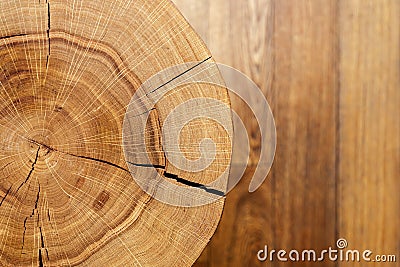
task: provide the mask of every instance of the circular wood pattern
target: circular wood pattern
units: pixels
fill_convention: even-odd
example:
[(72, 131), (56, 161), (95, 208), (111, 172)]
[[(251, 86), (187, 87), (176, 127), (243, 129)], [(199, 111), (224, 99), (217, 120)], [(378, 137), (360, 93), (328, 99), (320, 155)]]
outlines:
[[(127, 107), (135, 93), (146, 80), (168, 67), (189, 62), (213, 62), (209, 52), (197, 35), (169, 0), (110, 1), (92, 0), (1, 0), (0, 5), (0, 171), (0, 266), (189, 266), (193, 264), (213, 234), (220, 219), (224, 201), (223, 197), (209, 204), (195, 207), (173, 206), (157, 200), (142, 190), (135, 181), (125, 159), (122, 137), (123, 123)], [(198, 118), (186, 125), (179, 137), (180, 151), (192, 161), (199, 157), (199, 142), (205, 138), (218, 139), (216, 160), (204, 171), (191, 173), (177, 168), (164, 155), (177, 151), (164, 151), (162, 126), (169, 113), (182, 102), (198, 97), (215, 99), (229, 105), (227, 89), (211, 84), (203, 84), (184, 85), (166, 95), (152, 108), (146, 111), (149, 115), (146, 124), (146, 150), (158, 173), (170, 182), (186, 186), (210, 183), (229, 166), (231, 146), (228, 131), (211, 120)], [(207, 73), (220, 79), (217, 69), (207, 68)], [(148, 168), (136, 161), (137, 167)], [(230, 122), (230, 116), (221, 119)], [(160, 79), (159, 84), (166, 83)]]

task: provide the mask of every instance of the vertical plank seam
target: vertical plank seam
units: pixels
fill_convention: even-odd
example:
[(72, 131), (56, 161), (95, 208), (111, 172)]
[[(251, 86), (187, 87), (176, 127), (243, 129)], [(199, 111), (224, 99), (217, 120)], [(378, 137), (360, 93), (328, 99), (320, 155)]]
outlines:
[[(335, 97), (335, 129), (335, 175), (334, 173), (335, 181), (335, 241), (339, 238), (340, 232), (340, 209), (340, 168), (340, 147), (341, 135), (340, 137), (341, 125), (340, 109), (341, 103), (341, 73), (340, 69), (341, 57), (341, 21), (340, 23), (341, 15), (340, 8), (341, 4), (341, 0), (337, 0), (335, 7), (335, 15), (334, 17), (336, 21), (334, 22), (335, 28), (335, 58), (336, 56), (335, 65)], [(340, 266), (340, 263), (336, 260), (335, 265), (336, 267)]]
[[(273, 89), (276, 82), (276, 40), (275, 36), (276, 22), (276, 2), (275, 0), (271, 0), (271, 16), (270, 20), (272, 21), (272, 35), (271, 46), (272, 52), (271, 56), (272, 58), (271, 68), (272, 74), (271, 81), (270, 85)], [(276, 247), (276, 221), (274, 220), (272, 221), (272, 225), (271, 227), (273, 231), (272, 236), (272, 247)], [(275, 194), (276, 190), (276, 179), (271, 179), (271, 185), (273, 194)], [(271, 204), (271, 209), (273, 213), (273, 214), (277, 214), (275, 210), (276, 206)], [(276, 266), (276, 262), (271, 262), (271, 267)], [(279, 108), (274, 108), (272, 109), (276, 112), (278, 112)], [(276, 98), (276, 96), (277, 92), (273, 92)], [(275, 172), (272, 172), (273, 176), (275, 176)], [(276, 197), (274, 196), (273, 195), (272, 200)], [(276, 103), (275, 101), (272, 103)], [(276, 117), (276, 113), (275, 114)]]

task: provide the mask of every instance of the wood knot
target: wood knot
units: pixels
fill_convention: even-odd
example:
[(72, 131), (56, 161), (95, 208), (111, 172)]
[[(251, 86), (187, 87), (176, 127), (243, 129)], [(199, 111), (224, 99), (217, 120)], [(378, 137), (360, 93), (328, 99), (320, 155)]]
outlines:
[(63, 108), (63, 107), (56, 105), (54, 109), (55, 112), (61, 112)]

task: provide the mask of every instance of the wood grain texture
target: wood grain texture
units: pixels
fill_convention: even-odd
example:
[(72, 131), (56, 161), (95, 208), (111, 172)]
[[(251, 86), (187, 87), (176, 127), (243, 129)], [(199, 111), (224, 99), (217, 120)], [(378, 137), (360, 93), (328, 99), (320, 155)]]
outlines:
[[(400, 258), (400, 232), (399, 228), (400, 222), (400, 84), (400, 1), (343, 1), (340, 5), (340, 103), (339, 110), (340, 114), (339, 181), (340, 186), (337, 200), (339, 204), (339, 235), (348, 238), (349, 247), (372, 250), (376, 254), (397, 254), (397, 263), (381, 264), (387, 266), (399, 266)], [(360, 266), (356, 264), (344, 263), (339, 266)]]
[[(248, 169), (242, 182), (228, 195), (222, 218), (216, 233), (195, 266), (363, 266), (363, 264), (339, 262), (309, 263), (258, 262), (256, 252), (266, 244), (271, 249), (324, 249), (335, 244), (339, 237), (347, 238), (349, 248), (362, 250), (367, 248), (377, 253), (399, 255), (400, 196), (397, 192), (400, 187), (400, 143), (399, 115), (400, 111), (399, 29), (400, 1), (295, 1), (263, 0), (241, 1), (208, 0), (196, 1), (174, 0), (187, 19), (203, 38), (217, 61), (237, 68), (254, 80), (267, 97), (275, 116), (278, 142), (275, 161), (268, 179), (259, 190), (249, 195), (247, 188), (253, 168)], [(259, 136), (254, 120), (245, 121), (249, 131), (253, 152), (251, 163), (256, 163), (258, 156)], [(238, 113), (249, 115), (249, 111), (234, 100), (233, 105)], [(386, 263), (385, 266), (399, 266), (394, 263)]]
[[(203, 83), (184, 88), (180, 87), (151, 105), (149, 100), (162, 91), (165, 82), (176, 78), (179, 73), (157, 79), (141, 99), (130, 105), (130, 101), (142, 83), (157, 73), (173, 65), (191, 62), (210, 62), (207, 69), (215, 71), (209, 76), (218, 79), (219, 74), (205, 45), (169, 0), (123, 1), (5, 0), (0, 3), (0, 266), (191, 266), (209, 241), (220, 219), (224, 201), (223, 197), (211, 204), (191, 208), (176, 206), (155, 199), (153, 192), (146, 194), (134, 179), (131, 164), (145, 173), (155, 164), (161, 176), (157, 182), (176, 177), (188, 184), (193, 180), (200, 184), (217, 177), (229, 164), (231, 146), (226, 134), (232, 130), (228, 93), (225, 89)], [(228, 127), (223, 129), (216, 127), (207, 120), (200, 118), (186, 127), (178, 142), (180, 150), (197, 159), (199, 139), (218, 137), (216, 163), (190, 177), (176, 168), (172, 169), (164, 156), (168, 153), (177, 154), (177, 150), (164, 150), (170, 141), (162, 130), (169, 112), (186, 100), (196, 97), (218, 100), (224, 105), (219, 114)], [(127, 107), (142, 111), (137, 117), (151, 112), (148, 124), (128, 124), (130, 134), (123, 136)], [(131, 147), (124, 146), (123, 139), (135, 140), (139, 135), (148, 142), (137, 146), (146, 152), (139, 153)], [(148, 153), (153, 161), (145, 167), (142, 160)], [(128, 166), (126, 150), (131, 152)], [(194, 190), (208, 192), (197, 186)], [(149, 181), (154, 181), (153, 176), (148, 175)], [(194, 193), (192, 197), (197, 198), (201, 194)], [(188, 199), (183, 194), (178, 199)], [(180, 112), (175, 118), (184, 117)], [(190, 68), (181, 70), (186, 73)]]

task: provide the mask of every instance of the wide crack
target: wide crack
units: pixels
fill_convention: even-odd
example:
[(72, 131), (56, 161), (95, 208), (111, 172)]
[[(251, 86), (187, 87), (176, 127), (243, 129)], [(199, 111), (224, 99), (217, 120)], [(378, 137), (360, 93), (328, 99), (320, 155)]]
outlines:
[(50, 10), (50, 2), (48, 1), (46, 1), (47, 5), (48, 20), (47, 23), (47, 31), (48, 47), (48, 53), (46, 59), (46, 70), (48, 67), (50, 55), (51, 46), (50, 45), (50, 27), (51, 23)]
[(18, 192), (21, 187), (25, 184), (26, 184), (29, 179), (31, 176), (33, 172), (39, 156), (40, 146), (41, 145), (38, 145), (38, 149), (37, 149), (35, 158), (33, 163), (32, 164), (31, 170), (29, 172), (24, 182), (17, 188), (16, 192)]
[(6, 191), (5, 195), (1, 201), (0, 203), (0, 207), (2, 205), (5, 199), (8, 195), (10, 191), (12, 186), (11, 185), (7, 191)]
[(211, 188), (203, 184), (191, 181), (188, 180), (171, 173), (166, 172), (166, 167), (162, 165), (144, 164), (139, 164), (130, 162), (126, 162), (129, 164), (140, 167), (153, 168), (160, 169), (164, 170), (164, 177), (166, 178), (173, 179), (177, 182), (183, 185), (187, 186), (201, 189), (209, 193), (220, 196), (225, 196), (225, 192), (212, 188)]

